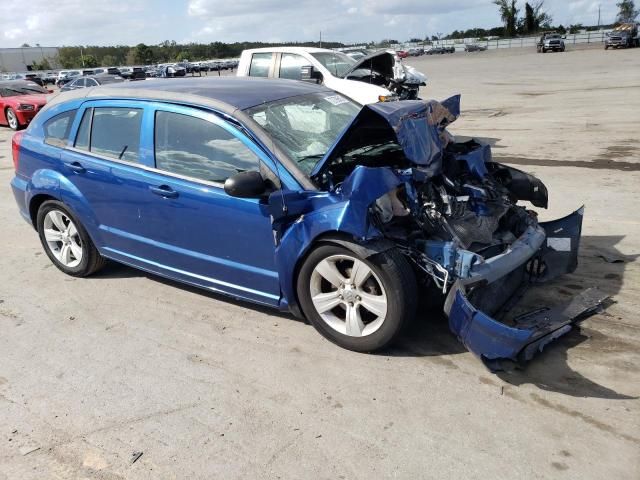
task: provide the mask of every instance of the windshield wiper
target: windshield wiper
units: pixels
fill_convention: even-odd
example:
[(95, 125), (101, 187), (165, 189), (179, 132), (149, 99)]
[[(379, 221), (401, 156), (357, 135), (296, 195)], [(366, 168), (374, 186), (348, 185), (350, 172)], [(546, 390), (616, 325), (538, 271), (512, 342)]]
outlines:
[(326, 154), (327, 153), (321, 153), (319, 154), (309, 155), (301, 158), (297, 160), (297, 163), (301, 163), (310, 159), (318, 158), (319, 159), (323, 158)]

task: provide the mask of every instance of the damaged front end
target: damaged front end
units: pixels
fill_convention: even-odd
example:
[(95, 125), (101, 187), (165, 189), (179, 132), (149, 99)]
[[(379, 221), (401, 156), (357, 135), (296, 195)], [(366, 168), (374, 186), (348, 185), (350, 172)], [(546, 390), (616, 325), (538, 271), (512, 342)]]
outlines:
[(548, 194), (544, 183), (527, 173), (492, 161), (490, 147), (475, 141), (456, 142), (445, 127), (459, 116), (460, 96), (440, 102), (415, 101), (367, 105), (311, 174), (327, 195), (318, 195), (320, 208), (306, 207), (311, 219), (298, 218), (297, 227), (306, 231), (301, 242), (299, 232), (285, 234), (298, 239), (300, 252), (317, 232), (330, 229), (347, 232), (364, 244), (380, 238), (396, 247), (412, 262), (424, 287), (445, 296), (444, 309), (453, 333), (492, 370), (500, 370), (504, 361), (515, 362), (527, 361), (547, 344), (570, 330), (573, 323), (598, 308), (606, 297), (597, 290), (587, 290), (564, 305), (539, 309), (510, 320), (505, 315), (528, 286), (539, 284), (576, 269), (583, 214), (582, 208), (562, 219), (540, 223), (535, 212), (517, 204), (522, 200), (541, 208), (547, 208)]
[(394, 51), (380, 50), (362, 58), (344, 75), (345, 79), (361, 81), (374, 84), (385, 87), (396, 95), (399, 100), (413, 100), (418, 98), (419, 90), (421, 86), (425, 86), (427, 82), (427, 77), (413, 67), (405, 65)]

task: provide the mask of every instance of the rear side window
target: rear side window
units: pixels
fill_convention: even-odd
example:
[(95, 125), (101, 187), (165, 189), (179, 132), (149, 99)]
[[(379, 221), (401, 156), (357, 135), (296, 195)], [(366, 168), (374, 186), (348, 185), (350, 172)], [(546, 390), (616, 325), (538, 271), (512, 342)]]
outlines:
[(63, 147), (66, 145), (74, 118), (77, 110), (72, 110), (56, 115), (44, 123), (44, 132), (45, 134), (44, 139), (45, 143), (52, 145)]
[(249, 76), (260, 77), (268, 77), (269, 71), (271, 65), (272, 59), (272, 53), (253, 53), (251, 63), (250, 65)]
[(136, 163), (138, 159), (141, 125), (143, 110), (134, 108), (120, 107), (99, 107), (91, 109), (87, 109), (84, 114), (76, 138), (74, 147), (111, 158)]
[(221, 127), (208, 121), (187, 115), (158, 111), (155, 120), (155, 152), (156, 168), (180, 175), (211, 182), (222, 183), (229, 177), (239, 172), (246, 171), (259, 171), (259, 158), (237, 138)]

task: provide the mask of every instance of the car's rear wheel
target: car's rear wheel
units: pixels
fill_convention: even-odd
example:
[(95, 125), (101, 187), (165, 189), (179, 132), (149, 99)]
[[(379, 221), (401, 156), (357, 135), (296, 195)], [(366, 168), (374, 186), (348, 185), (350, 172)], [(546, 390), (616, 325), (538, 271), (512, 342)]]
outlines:
[(318, 247), (308, 256), (301, 269), (298, 277), (297, 288), (300, 305), (306, 317), (324, 337), (346, 349), (363, 352), (378, 350), (392, 342), (404, 325), (414, 317), (416, 305), (416, 281), (412, 270), (404, 257), (393, 249), (364, 258), (343, 246), (326, 244)]
[(14, 130), (18, 130), (20, 127), (19, 121), (17, 115), (14, 110), (10, 107), (8, 108), (7, 108), (5, 113), (6, 115), (7, 122), (10, 128)]
[(47, 255), (57, 268), (69, 275), (80, 277), (87, 276), (97, 271), (105, 265), (106, 261), (99, 253), (80, 221), (73, 215), (63, 203), (54, 200), (44, 202), (39, 208), (36, 222), (40, 240)]

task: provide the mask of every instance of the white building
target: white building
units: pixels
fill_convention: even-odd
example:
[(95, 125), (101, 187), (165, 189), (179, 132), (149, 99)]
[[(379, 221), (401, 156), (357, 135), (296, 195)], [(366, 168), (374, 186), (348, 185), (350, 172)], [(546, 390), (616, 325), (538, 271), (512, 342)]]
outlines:
[(58, 68), (61, 66), (57, 64), (58, 47), (22, 47), (20, 48), (0, 48), (0, 72), (20, 72), (27, 71), (30, 66), (35, 62), (40, 62), (46, 58), (52, 68)]

